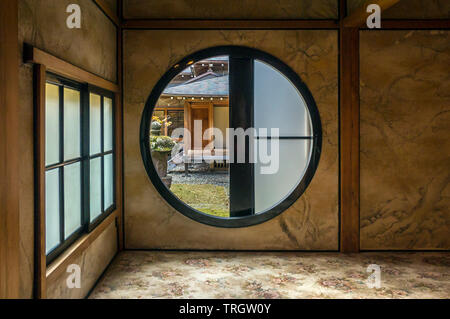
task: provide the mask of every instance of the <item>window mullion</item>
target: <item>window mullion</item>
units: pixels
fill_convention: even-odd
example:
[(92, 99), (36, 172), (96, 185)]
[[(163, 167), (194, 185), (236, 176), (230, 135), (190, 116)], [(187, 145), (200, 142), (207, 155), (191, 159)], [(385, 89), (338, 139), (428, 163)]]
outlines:
[[(246, 130), (254, 127), (253, 104), (253, 59), (250, 58), (230, 57), (229, 64), (229, 79), (230, 93), (229, 97), (230, 127), (235, 129), (240, 128)], [(230, 163), (230, 217), (240, 217), (254, 214), (254, 165), (250, 160), (250, 143), (254, 143), (246, 136), (245, 149), (245, 163), (237, 163), (236, 158), (237, 154), (237, 145), (236, 141), (230, 144), (234, 149), (230, 150), (230, 155), (234, 156)]]
[[(60, 246), (65, 240), (65, 232), (64, 230), (65, 226), (65, 222), (64, 218), (65, 214), (65, 209), (64, 205), (65, 201), (64, 194), (64, 165), (57, 169), (59, 170), (59, 195), (60, 211), (59, 209), (60, 217)], [(59, 133), (60, 137), (59, 139), (60, 163), (64, 163), (64, 87), (59, 85), (59, 106), (60, 110), (59, 115)]]
[(87, 85), (82, 88), (82, 107), (81, 105), (82, 113), (82, 127), (81, 131), (82, 137), (82, 148), (81, 146), (83, 160), (82, 165), (83, 174), (82, 181), (83, 188), (82, 195), (82, 219), (83, 227), (87, 232), (90, 219), (90, 113), (89, 90)]
[(101, 113), (100, 118), (101, 126), (100, 124), (101, 129), (100, 136), (101, 151), (103, 155), (102, 154), (101, 161), (101, 211), (102, 215), (105, 211), (104, 202), (104, 192), (105, 188), (104, 181), (104, 163), (105, 159), (104, 152), (104, 97), (102, 94), (101, 99)]

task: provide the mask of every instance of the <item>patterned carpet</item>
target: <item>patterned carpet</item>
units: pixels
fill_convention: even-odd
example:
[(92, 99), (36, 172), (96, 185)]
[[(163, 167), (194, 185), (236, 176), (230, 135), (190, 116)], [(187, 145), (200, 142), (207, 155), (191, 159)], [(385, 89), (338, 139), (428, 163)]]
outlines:
[[(153, 252), (127, 251), (119, 254), (91, 294), (89, 298), (450, 298), (450, 253), (366, 253), (347, 255), (332, 253), (287, 253), (217, 252)], [(375, 263), (381, 267), (381, 288), (369, 288), (366, 283), (368, 277), (367, 266)]]

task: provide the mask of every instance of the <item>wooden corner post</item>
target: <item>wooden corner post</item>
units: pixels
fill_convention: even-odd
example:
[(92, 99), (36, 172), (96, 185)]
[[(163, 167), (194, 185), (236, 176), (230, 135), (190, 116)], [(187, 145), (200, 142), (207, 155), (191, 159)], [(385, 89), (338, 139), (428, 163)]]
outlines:
[(19, 286), (20, 282), (19, 265), (19, 243), (20, 239), (19, 216), (19, 195), (20, 187), (19, 162), (20, 154), (19, 150), (20, 144), (19, 118), (20, 114), (18, 99), (19, 99), (19, 69), (18, 26), (18, 0), (1, 0), (0, 5), (0, 177), (0, 299), (11, 298), (19, 298)]
[(360, 134), (359, 117), (359, 28), (351, 28), (341, 27), (340, 32), (340, 123), (341, 164), (340, 166), (341, 186), (341, 213), (340, 211), (341, 223), (340, 250), (345, 253), (358, 252), (360, 247), (359, 232), (360, 171), (359, 162), (359, 138)]

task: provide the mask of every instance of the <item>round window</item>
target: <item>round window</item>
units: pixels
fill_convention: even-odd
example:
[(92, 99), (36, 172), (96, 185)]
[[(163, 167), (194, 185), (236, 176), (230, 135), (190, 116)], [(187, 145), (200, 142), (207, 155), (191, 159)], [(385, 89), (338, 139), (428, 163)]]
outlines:
[(158, 191), (175, 209), (192, 219), (210, 225), (222, 227), (243, 227), (257, 224), (270, 219), (284, 211), (300, 197), (312, 179), (319, 161), (321, 146), (321, 124), (318, 110), (311, 94), (298, 75), (277, 58), (256, 49), (234, 46), (212, 47), (195, 53), (173, 66), (159, 81), (152, 91), (146, 103), (142, 118), (140, 133), (141, 151), (147, 173)]

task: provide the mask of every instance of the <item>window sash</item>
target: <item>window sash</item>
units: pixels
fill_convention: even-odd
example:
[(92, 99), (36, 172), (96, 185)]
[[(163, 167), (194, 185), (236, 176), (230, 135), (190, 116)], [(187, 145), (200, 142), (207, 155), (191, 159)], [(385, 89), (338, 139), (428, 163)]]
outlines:
[[(248, 57), (240, 57), (229, 55), (229, 85), (230, 89), (229, 98), (229, 127), (234, 128), (240, 127), (246, 129), (255, 127), (255, 103), (254, 99), (255, 83), (254, 79), (255, 75), (255, 66), (256, 58)], [(255, 164), (249, 162), (250, 150), (250, 144), (254, 143), (247, 137), (245, 148), (245, 152), (246, 162), (237, 164), (236, 159), (230, 163), (230, 217), (241, 217), (250, 216), (261, 212), (256, 212), (255, 191)], [(254, 140), (276, 138), (282, 140), (314, 140), (314, 136), (311, 135), (307, 136), (279, 136), (275, 137), (269, 136), (255, 136)], [(233, 109), (238, 111), (233, 112)], [(234, 153), (236, 155), (236, 148)]]
[[(59, 223), (59, 244), (53, 247), (50, 251), (46, 252), (47, 265), (52, 261), (73, 243), (83, 234), (91, 231), (112, 212), (116, 209), (116, 191), (115, 152), (115, 105), (114, 94), (108, 91), (87, 85), (81, 85), (52, 74), (47, 72), (47, 78), (46, 83), (58, 86), (59, 92), (59, 125), (58, 129), (59, 137), (59, 161), (45, 167), (45, 172), (56, 170), (58, 171)], [(68, 89), (66, 88), (80, 92), (80, 113), (79, 117), (80, 121), (79, 138), (80, 144), (79, 148), (80, 152), (80, 156), (70, 159), (64, 159), (64, 89)], [(81, 225), (72, 233), (66, 238), (65, 230), (64, 187), (64, 168), (79, 163), (80, 163), (80, 208), (81, 206), (80, 217)], [(101, 108), (101, 153), (90, 155), (89, 150), (89, 140), (90, 136), (89, 127), (89, 95), (93, 93), (100, 95), (102, 103)], [(102, 190), (101, 194), (102, 210), (95, 220), (90, 221), (90, 204), (89, 169), (90, 160), (94, 158), (101, 158), (102, 166), (102, 172), (101, 176)], [(103, 204), (104, 200), (104, 179), (103, 164), (105, 156), (112, 156), (112, 205), (105, 208)], [(104, 151), (104, 131), (103, 102), (105, 97), (111, 99), (112, 132), (110, 132), (112, 139), (112, 150)]]
[[(112, 150), (105, 150), (105, 126), (104, 109), (105, 105), (104, 101), (106, 97), (112, 100), (112, 127), (115, 128), (115, 101), (112, 94), (105, 90), (93, 86), (89, 86), (88, 93), (89, 97), (86, 99), (88, 100), (86, 113), (90, 115), (90, 94), (100, 95), (100, 153), (90, 154), (90, 146), (87, 147), (88, 151), (87, 170), (87, 179), (89, 180), (88, 184), (90, 186), (90, 170), (91, 160), (98, 158), (101, 158), (101, 174), (100, 178), (101, 188), (100, 192), (101, 196), (100, 201), (101, 213), (93, 219), (91, 221), (91, 208), (90, 204), (85, 206), (88, 213), (88, 231), (91, 231), (107, 217), (110, 213), (116, 209), (116, 173), (114, 168), (116, 164), (115, 155), (115, 135), (113, 129), (112, 138)], [(112, 196), (113, 200), (113, 204), (106, 208), (104, 204), (105, 192), (105, 157), (111, 154), (113, 159), (112, 163), (113, 171), (112, 177), (113, 183), (113, 192)], [(88, 186), (86, 197), (90, 198), (90, 187)], [(86, 142), (89, 145), (91, 139), (87, 137)], [(90, 121), (86, 121), (89, 127), (90, 125)], [(86, 130), (90, 133), (90, 127)]]
[[(156, 84), (146, 102), (141, 121), (140, 142), (142, 157), (146, 171), (156, 189), (171, 206), (184, 215), (203, 224), (219, 227), (234, 228), (252, 226), (271, 219), (284, 211), (297, 201), (309, 185), (316, 171), (320, 158), (322, 143), (322, 129), (319, 111), (312, 95), (308, 88), (295, 71), (276, 57), (255, 49), (237, 46), (219, 46), (199, 51), (182, 59), (164, 74)], [(254, 93), (256, 82), (249, 80), (258, 76), (253, 72), (248, 72), (240, 76), (244, 69), (232, 65), (240, 62), (244, 65), (246, 70), (255, 70), (255, 62), (259, 61), (267, 64), (278, 72), (298, 90), (309, 114), (310, 131), (303, 136), (302, 132), (297, 130), (284, 130), (281, 136), (267, 136), (255, 136), (254, 143), (246, 143), (250, 154), (250, 146), (257, 142), (262, 143), (264, 139), (279, 139), (282, 144), (290, 143), (289, 139), (296, 140), (302, 140), (305, 144), (312, 143), (312, 149), (308, 166), (297, 186), (273, 207), (262, 212), (255, 213), (256, 203), (248, 203), (254, 189), (255, 182), (249, 169), (243, 170), (249, 174), (230, 176), (230, 218), (222, 218), (203, 213), (197, 210), (182, 200), (165, 185), (158, 173), (152, 159), (149, 130), (150, 131), (152, 112), (159, 110), (162, 106), (158, 104), (162, 93), (172, 79), (178, 75), (179, 71), (195, 62), (215, 56), (229, 56), (229, 128), (246, 128), (251, 121), (255, 122), (254, 108), (262, 106), (254, 104), (256, 100)], [(243, 192), (233, 192), (233, 184), (239, 181), (244, 182), (250, 187), (245, 187)], [(236, 172), (237, 165), (236, 161), (230, 161), (230, 173)], [(235, 98), (236, 94), (241, 94), (242, 100)], [(285, 96), (285, 91), (281, 90), (281, 96)], [(236, 116), (236, 120), (233, 124), (233, 116)], [(244, 193), (250, 196), (239, 196)], [(243, 94), (243, 88), (248, 92)], [(243, 184), (237, 184), (238, 189)], [(235, 85), (242, 82), (242, 86)]]

